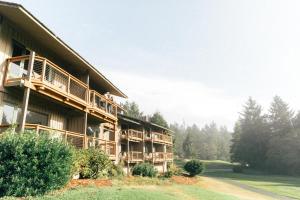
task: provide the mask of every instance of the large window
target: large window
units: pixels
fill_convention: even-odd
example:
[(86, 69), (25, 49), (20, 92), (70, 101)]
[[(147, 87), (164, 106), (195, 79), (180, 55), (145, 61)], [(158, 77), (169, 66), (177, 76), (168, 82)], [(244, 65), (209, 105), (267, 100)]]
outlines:
[(15, 105), (5, 102), (4, 103), (2, 110), (2, 117), (1, 124), (3, 125), (12, 124), (16, 122), (18, 114), (18, 109)]
[(38, 124), (47, 126), (48, 124), (48, 115), (43, 113), (36, 112), (34, 111), (28, 110), (27, 113), (26, 119), (26, 123), (34, 124)]

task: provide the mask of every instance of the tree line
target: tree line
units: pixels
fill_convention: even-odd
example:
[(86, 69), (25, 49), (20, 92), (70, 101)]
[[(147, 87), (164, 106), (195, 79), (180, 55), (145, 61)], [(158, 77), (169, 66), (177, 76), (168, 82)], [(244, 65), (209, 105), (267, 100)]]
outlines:
[(296, 114), (290, 109), (288, 104), (282, 100), (279, 96), (275, 96), (268, 110), (268, 112), (264, 113), (262, 107), (254, 99), (250, 98), (246, 102), (238, 120), (235, 125), (230, 152), (231, 152), (231, 160), (253, 168), (262, 170), (273, 173), (292, 174), (300, 174), (300, 111)]

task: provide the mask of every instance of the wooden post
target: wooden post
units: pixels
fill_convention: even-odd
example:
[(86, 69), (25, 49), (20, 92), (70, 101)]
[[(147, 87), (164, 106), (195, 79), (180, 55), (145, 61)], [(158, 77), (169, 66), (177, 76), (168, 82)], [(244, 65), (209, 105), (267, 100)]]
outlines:
[(151, 127), (150, 128), (151, 141), (152, 155), (152, 162), (154, 166), (154, 139)]
[[(88, 148), (87, 139), (87, 131), (88, 115), (88, 111), (87, 107), (86, 107), (83, 118), (84, 118), (83, 123), (83, 130), (85, 141), (85, 147), (83, 148), (87, 149)], [(84, 81), (87, 85), (86, 91), (89, 91), (89, 75), (88, 71), (87, 71), (84, 78)], [(69, 88), (70, 86), (70, 75), (69, 77)], [(87, 98), (87, 94), (86, 93), (86, 98)], [(87, 99), (85, 100), (88, 101)], [(93, 141), (94, 143), (94, 138)]]
[(143, 151), (142, 152), (142, 157), (144, 162), (145, 160), (145, 128), (143, 127), (142, 143), (142, 149)]
[(41, 81), (44, 82), (45, 80), (46, 64), (47, 62), (45, 58), (43, 61), (42, 72), (41, 77)]
[[(30, 92), (30, 87), (25, 87), (23, 96), (22, 107), (21, 115), (19, 125), (20, 123), (19, 131), (22, 132), (23, 132), (25, 128), (26, 118), (28, 107)], [(33, 69), (35, 53), (34, 51), (31, 51), (30, 54), (28, 66), (28, 70), (27, 72), (26, 79), (30, 85), (31, 81), (31, 77)]]
[(127, 175), (128, 177), (130, 173), (129, 166), (129, 146), (130, 142), (129, 144), (129, 139), (127, 139)]

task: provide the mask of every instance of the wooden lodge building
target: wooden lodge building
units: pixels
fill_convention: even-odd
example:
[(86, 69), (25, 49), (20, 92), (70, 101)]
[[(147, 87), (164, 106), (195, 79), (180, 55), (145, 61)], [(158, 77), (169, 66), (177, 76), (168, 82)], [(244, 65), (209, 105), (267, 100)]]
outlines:
[(21, 5), (0, 1), (0, 125), (1, 132), (15, 123), (20, 131), (27, 129), (35, 130), (39, 133), (48, 133), (55, 137), (59, 137), (79, 148), (88, 148), (93, 147), (103, 149), (113, 161), (118, 162), (123, 159), (129, 169), (135, 162), (149, 161), (156, 165), (160, 172), (165, 170), (167, 161), (172, 161), (172, 140), (169, 130), (154, 124), (145, 121), (129, 118), (119, 114), (122, 110), (121, 106), (116, 103), (112, 97), (116, 96), (126, 98), (128, 97), (94, 67), (60, 39)]

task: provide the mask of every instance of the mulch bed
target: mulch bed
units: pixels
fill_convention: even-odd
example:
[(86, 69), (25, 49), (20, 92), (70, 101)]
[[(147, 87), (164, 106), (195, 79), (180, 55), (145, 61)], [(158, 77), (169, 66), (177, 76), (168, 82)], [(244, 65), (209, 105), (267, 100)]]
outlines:
[(89, 179), (74, 179), (69, 182), (69, 184), (65, 187), (70, 188), (74, 188), (80, 186), (94, 186), (99, 187), (108, 186), (112, 186), (112, 184), (111, 180), (107, 179), (101, 179), (97, 180)]
[(170, 179), (174, 182), (178, 184), (184, 184), (189, 185), (196, 184), (198, 181), (196, 177), (180, 176), (174, 176)]

